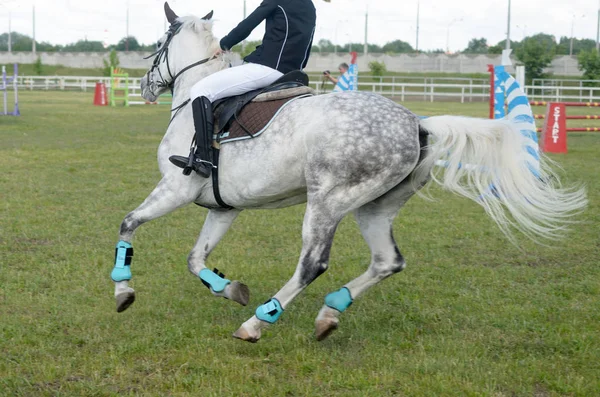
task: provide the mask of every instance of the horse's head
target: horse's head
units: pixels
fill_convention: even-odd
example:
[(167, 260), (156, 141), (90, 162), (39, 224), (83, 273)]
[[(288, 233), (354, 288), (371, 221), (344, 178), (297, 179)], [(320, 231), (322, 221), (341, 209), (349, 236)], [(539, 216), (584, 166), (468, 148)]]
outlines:
[(184, 17), (178, 17), (165, 1), (164, 7), (167, 19), (170, 24), (168, 31), (160, 38), (157, 44), (157, 51), (150, 56), (155, 56), (152, 66), (145, 75), (141, 82), (142, 97), (149, 101), (155, 101), (161, 94), (174, 87), (176, 79), (185, 71), (190, 70), (186, 68), (192, 64), (201, 65), (203, 60), (207, 62), (210, 58), (219, 48), (219, 41), (212, 35), (212, 11), (202, 18), (188, 16)]

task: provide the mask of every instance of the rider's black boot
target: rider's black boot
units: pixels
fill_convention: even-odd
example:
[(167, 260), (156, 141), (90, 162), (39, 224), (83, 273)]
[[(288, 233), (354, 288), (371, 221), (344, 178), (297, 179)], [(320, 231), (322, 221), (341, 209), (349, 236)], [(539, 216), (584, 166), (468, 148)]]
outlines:
[(201, 176), (205, 178), (209, 177), (213, 167), (212, 158), (212, 149), (213, 122), (212, 103), (205, 97), (198, 97), (192, 103), (192, 108), (196, 133), (195, 138), (195, 147), (191, 148), (190, 153), (188, 157), (172, 155), (169, 159), (175, 166), (183, 168), (183, 175), (190, 175), (193, 170)]

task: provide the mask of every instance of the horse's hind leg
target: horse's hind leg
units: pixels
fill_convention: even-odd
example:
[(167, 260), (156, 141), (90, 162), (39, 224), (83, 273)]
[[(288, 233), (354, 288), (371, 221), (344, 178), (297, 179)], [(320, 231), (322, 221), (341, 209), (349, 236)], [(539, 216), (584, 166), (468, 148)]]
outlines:
[(348, 283), (341, 289), (326, 296), (324, 305), (317, 316), (315, 323), (317, 340), (324, 340), (338, 325), (338, 316), (362, 293), (375, 284), (388, 277), (403, 270), (406, 264), (397, 246), (393, 236), (392, 223), (399, 210), (404, 204), (415, 192), (414, 187), (408, 180), (382, 197), (361, 207), (353, 212), (359, 225), (362, 234), (371, 250), (371, 262), (366, 272)]
[(274, 323), (279, 317), (287, 305), (315, 279), (327, 269), (330, 251), (335, 231), (339, 222), (345, 214), (326, 208), (323, 204), (317, 206), (309, 200), (306, 211), (302, 231), (303, 247), (295, 273), (292, 277), (272, 298), (256, 309), (256, 315), (248, 320), (234, 333), (234, 337), (251, 342), (257, 342), (261, 335), (261, 329), (270, 323)]
[(128, 284), (131, 278), (130, 266), (133, 253), (133, 248), (131, 244), (135, 230), (144, 223), (169, 213), (176, 209), (192, 202), (199, 195), (199, 188), (189, 182), (180, 186), (172, 186), (172, 180), (162, 179), (157, 186), (141, 205), (126, 216), (120, 226), (119, 241), (117, 245), (115, 259), (115, 266), (111, 274), (111, 278), (115, 283), (115, 295), (117, 312), (121, 312), (127, 309), (135, 300), (135, 292)]
[(204, 223), (202, 230), (198, 239), (188, 258), (188, 268), (192, 274), (198, 276), (214, 295), (224, 297), (239, 303), (245, 306), (249, 300), (249, 290), (247, 286), (237, 281), (231, 282), (215, 272), (213, 272), (206, 268), (205, 263), (210, 253), (228, 230), (241, 211), (239, 210), (210, 210)]

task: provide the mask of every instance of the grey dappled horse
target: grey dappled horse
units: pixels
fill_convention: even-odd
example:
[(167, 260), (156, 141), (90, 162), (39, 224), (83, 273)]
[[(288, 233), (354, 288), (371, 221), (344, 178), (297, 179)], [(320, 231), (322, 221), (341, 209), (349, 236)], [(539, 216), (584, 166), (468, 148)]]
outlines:
[[(372, 254), (370, 264), (364, 273), (328, 296), (316, 319), (316, 337), (321, 340), (337, 327), (339, 316), (359, 295), (385, 278), (404, 269), (406, 264), (393, 238), (392, 223), (399, 210), (431, 177), (445, 188), (478, 202), (507, 235), (514, 227), (533, 239), (558, 238), (572, 215), (582, 210), (586, 203), (584, 189), (564, 189), (548, 183), (552, 174), (543, 158), (539, 179), (529, 170), (524, 148), (526, 143), (517, 126), (508, 122), (452, 116), (431, 117), (423, 120), (404, 107), (374, 93), (348, 92), (302, 98), (285, 107), (260, 138), (223, 144), (218, 168), (221, 197), (235, 209), (220, 208), (213, 194), (212, 181), (195, 175), (186, 176), (167, 160), (171, 154), (187, 153), (194, 134), (192, 111), (187, 101), (190, 87), (205, 76), (227, 67), (240, 58), (228, 53), (211, 58), (219, 44), (212, 34), (211, 13), (204, 18), (178, 17), (166, 6), (171, 29), (161, 40), (155, 63), (142, 80), (142, 96), (151, 102), (169, 88), (173, 88), (173, 116), (158, 150), (158, 164), (163, 178), (142, 204), (126, 216), (121, 225), (113, 278), (118, 311), (124, 311), (134, 300), (134, 291), (129, 285), (133, 234), (140, 225), (191, 203), (196, 203), (209, 209), (202, 231), (188, 258), (188, 269), (208, 284), (213, 295), (228, 298), (244, 305), (248, 304), (249, 290), (243, 283), (224, 279), (206, 268), (207, 257), (243, 209), (275, 209), (307, 202), (302, 235), (303, 246), (294, 275), (280, 290), (234, 333), (234, 337), (253, 342), (259, 340), (263, 328), (276, 320), (298, 294), (327, 269), (332, 242), (337, 226), (345, 215), (353, 213)], [(441, 158), (446, 167), (434, 167)]]

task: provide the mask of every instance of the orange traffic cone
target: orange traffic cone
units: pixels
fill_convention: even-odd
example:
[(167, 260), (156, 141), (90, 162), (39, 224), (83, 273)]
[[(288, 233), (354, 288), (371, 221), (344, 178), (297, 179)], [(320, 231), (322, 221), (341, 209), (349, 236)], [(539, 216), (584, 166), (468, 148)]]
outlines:
[(108, 106), (106, 87), (105, 83), (101, 82), (97, 82), (95, 87), (94, 104), (94, 105), (99, 106)]

